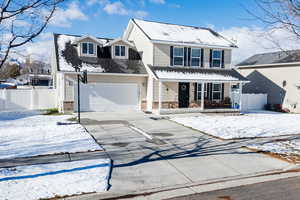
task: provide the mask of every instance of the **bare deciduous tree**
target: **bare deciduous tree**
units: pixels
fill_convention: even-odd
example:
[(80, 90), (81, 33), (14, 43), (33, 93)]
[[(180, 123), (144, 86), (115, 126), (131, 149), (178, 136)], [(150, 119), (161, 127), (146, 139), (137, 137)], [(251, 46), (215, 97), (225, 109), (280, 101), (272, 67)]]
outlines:
[(60, 3), (65, 0), (0, 0), (0, 68), (2, 67), (8, 57), (9, 54), (12, 49), (19, 47), (31, 41), (39, 35), (46, 27), (53, 15), (56, 9)]
[[(257, 19), (268, 27), (268, 32), (269, 34), (278, 30), (283, 30), (288, 32), (296, 39), (300, 41), (300, 0), (255, 0), (258, 10), (253, 10), (247, 9), (248, 12)], [(280, 44), (274, 40), (273, 43), (280, 47)]]

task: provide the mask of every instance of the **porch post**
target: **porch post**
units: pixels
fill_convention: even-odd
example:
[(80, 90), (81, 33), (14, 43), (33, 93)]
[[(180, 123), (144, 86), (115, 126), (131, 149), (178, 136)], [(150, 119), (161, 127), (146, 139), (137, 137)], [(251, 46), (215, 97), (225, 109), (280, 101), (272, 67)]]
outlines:
[(239, 101), (240, 99), (239, 106), (240, 111), (242, 111), (242, 91), (243, 83), (239, 83), (239, 89), (240, 97)]
[(159, 86), (158, 91), (158, 114), (160, 114), (162, 105), (162, 82), (160, 81), (158, 81), (158, 88)]
[(203, 81), (201, 84), (201, 109), (203, 112), (204, 108), (204, 90), (205, 86), (204, 88), (205, 83)]

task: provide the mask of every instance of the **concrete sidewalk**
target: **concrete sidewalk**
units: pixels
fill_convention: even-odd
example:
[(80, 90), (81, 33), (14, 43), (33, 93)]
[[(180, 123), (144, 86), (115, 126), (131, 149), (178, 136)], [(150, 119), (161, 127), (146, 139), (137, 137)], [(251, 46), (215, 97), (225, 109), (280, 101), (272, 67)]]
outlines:
[[(124, 113), (96, 113), (83, 113), (83, 123), (89, 132), (106, 151), (108, 155), (113, 161), (113, 169), (110, 183), (112, 188), (106, 193), (88, 199), (98, 199), (125, 195), (169, 188), (175, 188), (179, 186), (206, 183), (224, 180), (236, 180), (240, 178), (253, 177), (257, 175), (274, 172), (280, 172), (285, 168), (290, 166), (289, 163), (261, 154), (255, 153), (241, 148), (247, 141), (238, 142), (234, 141), (221, 141), (175, 123), (168, 120), (154, 120), (150, 119), (151, 115), (147, 115), (143, 113), (130, 112)], [(141, 134), (133, 130), (128, 125), (133, 125), (154, 137), (154, 141), (146, 138)], [(80, 197), (84, 199), (85, 195)]]

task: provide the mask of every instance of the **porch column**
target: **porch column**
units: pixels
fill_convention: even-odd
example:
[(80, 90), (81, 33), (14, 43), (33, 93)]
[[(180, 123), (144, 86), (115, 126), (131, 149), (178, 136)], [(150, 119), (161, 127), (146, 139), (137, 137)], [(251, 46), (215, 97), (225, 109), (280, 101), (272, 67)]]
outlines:
[(158, 83), (158, 114), (160, 114), (162, 106), (162, 83), (160, 80)]
[(243, 83), (239, 83), (239, 89), (240, 97), (239, 101), (240, 99), (239, 106), (240, 111), (242, 111), (242, 91)]
[(204, 90), (205, 86), (204, 88), (205, 84), (203, 81), (201, 84), (201, 110), (204, 110)]

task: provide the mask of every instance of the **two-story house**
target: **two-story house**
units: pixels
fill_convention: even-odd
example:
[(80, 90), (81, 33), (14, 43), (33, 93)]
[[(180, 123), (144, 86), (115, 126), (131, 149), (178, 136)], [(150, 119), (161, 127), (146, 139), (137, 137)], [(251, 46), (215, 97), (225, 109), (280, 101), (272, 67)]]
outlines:
[(88, 84), (82, 86), (81, 94), (82, 110), (87, 111), (115, 111), (133, 109), (161, 113), (184, 112), (195, 112), (212, 110), (217, 111), (226, 109), (230, 111), (240, 110), (240, 101), (232, 98), (231, 88), (239, 86), (241, 92), (242, 84), (249, 81), (231, 67), (231, 58), (232, 50), (236, 45), (211, 29), (131, 19), (121, 39), (112, 39), (98, 38), (91, 36), (75, 36), (54, 34), (55, 51), (52, 70), (56, 80), (54, 84), (58, 89), (58, 105), (62, 111), (76, 109), (76, 73), (73, 66), (78, 66), (83, 70), (88, 69)]

